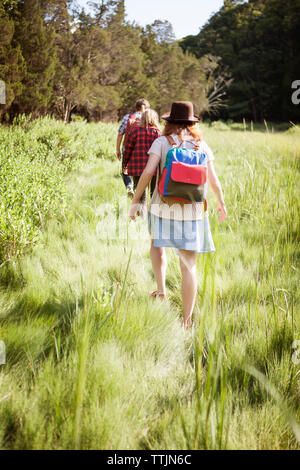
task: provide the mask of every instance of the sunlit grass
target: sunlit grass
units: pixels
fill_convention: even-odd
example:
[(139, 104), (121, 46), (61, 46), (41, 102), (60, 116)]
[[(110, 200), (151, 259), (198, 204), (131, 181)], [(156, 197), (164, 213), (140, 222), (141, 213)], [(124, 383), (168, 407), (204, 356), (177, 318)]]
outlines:
[[(229, 217), (220, 227), (214, 215), (215, 202), (211, 193), (209, 198), (210, 221), (217, 250), (214, 254), (199, 256), (197, 261), (199, 282), (193, 332), (185, 333), (181, 325), (180, 274), (177, 255), (169, 249), (167, 282), (170, 301), (166, 304), (148, 298), (148, 292), (154, 285), (148, 251), (149, 238), (135, 236), (144, 230), (146, 222), (141, 220), (135, 225), (123, 217), (126, 212), (123, 184), (119, 175), (119, 163), (113, 160), (115, 125), (75, 123), (65, 131), (75, 138), (67, 146), (86, 152), (87, 162), (69, 175), (67, 186), (67, 203), (56, 217), (47, 222), (37, 244), (22, 258), (13, 258), (1, 267), (0, 338), (6, 342), (7, 364), (0, 367), (0, 448), (8, 449), (296, 449), (300, 399), (299, 364), (292, 362), (293, 341), (299, 338), (299, 296), (297, 275), (299, 267), (299, 166), (300, 140), (297, 135), (236, 131), (219, 131), (203, 126), (205, 138), (214, 151), (216, 168), (224, 189)], [(122, 239), (114, 238), (114, 219), (121, 221)], [(49, 123), (40, 122), (40, 131), (47, 135)], [(97, 149), (99, 153), (93, 161), (92, 153)]]

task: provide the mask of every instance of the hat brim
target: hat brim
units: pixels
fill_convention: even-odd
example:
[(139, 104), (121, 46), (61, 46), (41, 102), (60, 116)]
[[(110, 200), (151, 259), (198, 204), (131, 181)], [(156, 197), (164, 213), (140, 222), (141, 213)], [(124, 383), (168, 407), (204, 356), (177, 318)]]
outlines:
[(183, 123), (196, 122), (200, 122), (200, 118), (198, 116), (194, 115), (192, 118), (188, 119), (174, 119), (170, 117), (170, 113), (163, 115), (162, 118), (163, 119), (171, 123)]

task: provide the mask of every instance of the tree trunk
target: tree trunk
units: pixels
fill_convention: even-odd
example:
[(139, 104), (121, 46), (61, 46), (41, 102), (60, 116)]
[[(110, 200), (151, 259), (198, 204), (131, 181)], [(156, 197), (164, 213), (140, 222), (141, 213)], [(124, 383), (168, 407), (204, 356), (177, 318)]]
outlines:
[(65, 107), (64, 118), (64, 122), (65, 124), (69, 123), (70, 118), (71, 106), (69, 102), (68, 101)]

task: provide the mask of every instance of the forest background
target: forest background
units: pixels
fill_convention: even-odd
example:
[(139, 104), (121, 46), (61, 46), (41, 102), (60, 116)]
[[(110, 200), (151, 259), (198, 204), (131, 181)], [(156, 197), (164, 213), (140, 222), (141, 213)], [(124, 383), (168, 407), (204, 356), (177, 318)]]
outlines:
[(131, 108), (137, 97), (145, 96), (160, 115), (168, 110), (173, 100), (192, 100), (197, 113), (205, 118), (240, 121), (244, 118), (258, 122), (266, 121), (282, 122), (287, 121), (300, 122), (300, 109), (292, 101), (292, 85), (300, 76), (300, 54), (298, 36), (300, 25), (300, 0), (225, 0), (222, 8), (210, 18), (197, 35), (176, 40), (172, 26), (168, 21), (158, 19), (151, 24), (142, 27), (127, 20), (124, 0), (104, 0), (88, 3), (90, 8), (85, 10), (73, 0), (0, 0), (0, 79), (6, 83), (6, 103), (0, 108), (0, 122), (11, 123), (18, 114), (31, 114), (33, 118), (49, 115), (69, 122), (72, 114), (81, 115), (89, 121), (116, 121)]

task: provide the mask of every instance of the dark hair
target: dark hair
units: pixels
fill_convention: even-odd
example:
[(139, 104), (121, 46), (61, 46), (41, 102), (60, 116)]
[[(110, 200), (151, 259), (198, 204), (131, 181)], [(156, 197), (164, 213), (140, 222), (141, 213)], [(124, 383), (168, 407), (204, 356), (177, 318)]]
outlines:
[(135, 107), (137, 111), (139, 111), (143, 108), (141, 107), (144, 106), (146, 110), (147, 109), (151, 108), (150, 107), (150, 106), (149, 102), (145, 99), (141, 98), (136, 101)]

